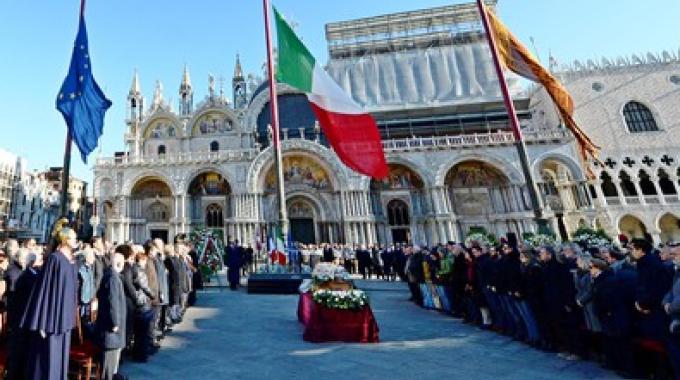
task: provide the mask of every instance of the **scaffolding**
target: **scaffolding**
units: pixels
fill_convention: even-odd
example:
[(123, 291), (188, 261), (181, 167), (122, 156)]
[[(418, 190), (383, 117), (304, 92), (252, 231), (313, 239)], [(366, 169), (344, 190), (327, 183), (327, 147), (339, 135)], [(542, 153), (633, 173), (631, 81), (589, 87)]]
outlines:
[[(326, 25), (326, 35), (329, 51), (329, 57), (333, 59), (362, 56), (368, 53), (383, 53), (439, 46), (443, 46), (478, 41), (484, 38), (484, 32), (481, 24), (481, 20), (475, 3), (460, 4), (413, 11), (403, 12), (353, 20), (330, 23)], [(486, 0), (487, 7), (495, 8), (497, 0)]]

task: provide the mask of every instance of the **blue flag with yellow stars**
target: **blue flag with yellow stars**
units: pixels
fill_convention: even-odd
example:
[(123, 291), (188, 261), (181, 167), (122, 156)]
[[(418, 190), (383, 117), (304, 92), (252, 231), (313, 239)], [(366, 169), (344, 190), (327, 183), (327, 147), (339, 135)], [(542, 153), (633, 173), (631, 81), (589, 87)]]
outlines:
[(89, 54), (87, 34), (84, 16), (81, 12), (79, 26), (68, 74), (63, 83), (57, 98), (56, 107), (63, 115), (73, 140), (79, 149), (83, 161), (87, 164), (87, 155), (97, 147), (99, 137), (103, 134), (104, 114), (112, 104), (105, 96), (93, 77), (91, 63)]

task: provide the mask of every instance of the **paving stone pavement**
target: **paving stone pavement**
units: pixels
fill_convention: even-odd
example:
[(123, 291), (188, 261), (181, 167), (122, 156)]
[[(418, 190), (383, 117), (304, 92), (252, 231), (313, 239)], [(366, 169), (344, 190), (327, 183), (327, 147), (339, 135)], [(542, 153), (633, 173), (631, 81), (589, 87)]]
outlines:
[(125, 362), (120, 371), (133, 380), (152, 379), (172, 380), (245, 379), (395, 379), (523, 379), (617, 379), (616, 375), (601, 368), (591, 361), (566, 361), (553, 354), (544, 353), (496, 334), (480, 330), (434, 311), (424, 310), (407, 301), (408, 291), (405, 284), (358, 281), (358, 286), (368, 291), (374, 313), (379, 324), (381, 343), (364, 345), (335, 343), (313, 344), (302, 341), (303, 326), (297, 321), (297, 295), (247, 295), (244, 289), (237, 291), (211, 289), (200, 293), (198, 304), (188, 311), (184, 321), (163, 341), (161, 350), (146, 363)]

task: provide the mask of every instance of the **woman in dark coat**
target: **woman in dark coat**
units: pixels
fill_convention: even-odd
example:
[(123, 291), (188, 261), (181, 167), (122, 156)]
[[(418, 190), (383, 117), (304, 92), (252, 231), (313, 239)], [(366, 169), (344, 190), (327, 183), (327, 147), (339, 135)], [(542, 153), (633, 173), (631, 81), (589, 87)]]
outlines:
[(44, 267), (38, 278), (29, 298), (27, 309), (22, 319), (20, 327), (30, 332), (28, 357), (26, 374), (28, 379), (35, 380), (67, 380), (71, 332), (75, 326), (75, 319), (77, 307), (77, 270), (73, 258), (73, 251), (78, 245), (75, 231), (67, 226), (67, 220), (63, 219), (57, 222), (53, 236), (59, 244), (56, 250), (47, 257)]

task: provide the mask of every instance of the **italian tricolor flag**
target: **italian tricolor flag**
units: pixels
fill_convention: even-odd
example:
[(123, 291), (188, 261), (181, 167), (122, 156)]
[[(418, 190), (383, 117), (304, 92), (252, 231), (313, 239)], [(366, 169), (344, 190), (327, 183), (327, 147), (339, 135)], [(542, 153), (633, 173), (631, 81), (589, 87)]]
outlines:
[(274, 233), (275, 237), (270, 237), (269, 242), (269, 251), (272, 263), (277, 263), (282, 265), (286, 265), (286, 254), (284, 237), (282, 232), (280, 228), (276, 226)]
[(277, 10), (274, 8), (278, 39), (277, 79), (297, 89), (306, 93), (315, 114), (327, 139), (338, 156), (348, 167), (362, 174), (376, 178), (383, 178), (387, 176), (388, 170), (378, 129), (375, 120), (344, 92), (340, 87), (324, 70), (309, 52)]

